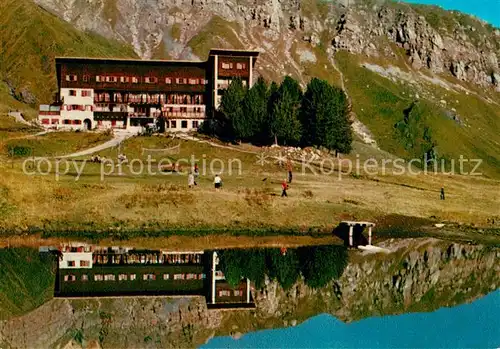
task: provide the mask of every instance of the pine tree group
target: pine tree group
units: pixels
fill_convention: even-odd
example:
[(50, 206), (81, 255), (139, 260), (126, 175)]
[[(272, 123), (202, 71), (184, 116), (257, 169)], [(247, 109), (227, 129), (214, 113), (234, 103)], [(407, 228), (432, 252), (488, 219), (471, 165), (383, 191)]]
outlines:
[(240, 79), (233, 80), (223, 95), (219, 110), (213, 119), (203, 124), (205, 131), (233, 141), (246, 141), (261, 145), (277, 144), (324, 147), (330, 150), (346, 153), (351, 151), (352, 136), (351, 125), (348, 114), (348, 102), (345, 94), (340, 88), (330, 85), (326, 81), (314, 78), (308, 83), (305, 94), (296, 80), (287, 76), (279, 86), (274, 82), (269, 85), (262, 77), (249, 89), (246, 89)]

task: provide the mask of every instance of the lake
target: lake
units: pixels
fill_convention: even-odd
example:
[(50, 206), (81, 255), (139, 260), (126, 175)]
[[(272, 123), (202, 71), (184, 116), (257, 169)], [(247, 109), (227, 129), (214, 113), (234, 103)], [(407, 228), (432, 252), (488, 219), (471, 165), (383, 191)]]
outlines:
[(458, 348), (472, 347), (477, 348), (500, 348), (500, 327), (498, 321), (500, 317), (500, 289), (469, 304), (465, 304), (451, 308), (442, 308), (430, 313), (415, 313), (392, 316), (374, 317), (351, 323), (345, 323), (330, 315), (324, 314), (316, 316), (297, 326), (280, 329), (259, 331), (243, 335), (239, 340), (231, 337), (222, 337), (214, 338), (200, 348), (303, 348), (307, 347), (378, 348), (423, 347)]

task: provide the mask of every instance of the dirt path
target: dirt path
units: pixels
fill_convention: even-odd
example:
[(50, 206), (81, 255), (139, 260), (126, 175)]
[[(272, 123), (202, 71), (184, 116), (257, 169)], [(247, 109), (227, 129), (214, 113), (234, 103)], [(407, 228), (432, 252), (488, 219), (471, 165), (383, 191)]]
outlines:
[(6, 141), (17, 140), (23, 139), (27, 139), (36, 137), (44, 135), (49, 133), (53, 131), (47, 130), (45, 131), (43, 131), (33, 134), (26, 135), (18, 137), (14, 137), (6, 139)]
[(125, 140), (135, 135), (135, 133), (124, 131), (114, 131), (114, 138), (104, 143), (91, 148), (70, 154), (62, 156), (58, 156), (57, 158), (68, 158), (84, 156), (90, 155), (103, 150), (114, 147), (118, 145)]
[(224, 145), (222, 145), (211, 141), (199, 139), (199, 138), (185, 134), (177, 134), (176, 137), (186, 140), (198, 142), (199, 143), (203, 143), (211, 145), (211, 146), (226, 149), (228, 149), (244, 153), (253, 154), (257, 155), (259, 153), (257, 152), (248, 150), (238, 149), (240, 148)]

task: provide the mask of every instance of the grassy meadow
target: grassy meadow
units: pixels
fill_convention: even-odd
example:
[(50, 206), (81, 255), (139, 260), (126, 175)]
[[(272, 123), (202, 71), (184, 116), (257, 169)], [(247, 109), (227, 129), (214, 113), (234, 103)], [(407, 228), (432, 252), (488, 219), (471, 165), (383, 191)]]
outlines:
[[(177, 238), (163, 243), (179, 244), (184, 238), (196, 237), (196, 245), (209, 244), (215, 247), (223, 247), (226, 235), (229, 246), (238, 246), (237, 240), (228, 237), (250, 236), (262, 243), (273, 243), (279, 239), (265, 239), (270, 236), (288, 236), (293, 241), (311, 242), (308, 238), (331, 238), (331, 231), (341, 220), (365, 220), (378, 222), (375, 232), (377, 237), (419, 236), (423, 233), (445, 237), (450, 234), (465, 239), (481, 238), (490, 242), (498, 241), (498, 227), (489, 223), (492, 218), (498, 219), (498, 180), (494, 179), (434, 174), (396, 175), (390, 166), (384, 175), (363, 172), (348, 174), (346, 165), (333, 162), (333, 168), (325, 166), (327, 174), (311, 173), (320, 171), (318, 162), (303, 172), (300, 164), (295, 162), (294, 177), (286, 198), (281, 198), (281, 183), (286, 176), (285, 167), (269, 157), (267, 165), (262, 166), (257, 162), (260, 149), (249, 145), (223, 147), (165, 136), (133, 137), (122, 144), (121, 151), (127, 155), (132, 166), (123, 166), (121, 175), (116, 165), (117, 147), (99, 153), (115, 162), (115, 167), (87, 162), (88, 158), (75, 159), (68, 168), (60, 164), (60, 173), (56, 176), (55, 159), (51, 159), (51, 169), (46, 162), (39, 166), (44, 175), (27, 175), (22, 172), (23, 157), (1, 164), (0, 190), (0, 220), (2, 235), (12, 237), (23, 232), (42, 233), (44, 237), (80, 237), (88, 239), (106, 239)], [(181, 173), (163, 173), (158, 170), (158, 163), (161, 159), (174, 163), (182, 159), (190, 159), (194, 155), (198, 162), (200, 173), (197, 187), (187, 188), (187, 173), (189, 165), (183, 164)], [(353, 161), (384, 157), (384, 152), (356, 143), (354, 153), (349, 156)], [(166, 149), (177, 145), (181, 147), (178, 154), (155, 153), (150, 159), (152, 175), (147, 174), (148, 155), (142, 149)], [(68, 145), (68, 153), (79, 148), (74, 145), (82, 141), (79, 133), (53, 134), (55, 138), (75, 137)], [(222, 171), (223, 189), (217, 192), (213, 187), (213, 175)], [(54, 139), (39, 139), (41, 149), (46, 146), (46, 154), (52, 154)], [(432, 222), (450, 222), (451, 231), (432, 229)], [(439, 201), (439, 188), (446, 187), (447, 201)], [(144, 171), (139, 173), (139, 159), (144, 162)], [(473, 226), (483, 228), (481, 235)], [(79, 175), (75, 167), (84, 169)], [(86, 134), (90, 139), (99, 135)], [(232, 175), (227, 171), (232, 163)], [(226, 168), (221, 171), (221, 162)], [(101, 172), (107, 173), (101, 179)]]

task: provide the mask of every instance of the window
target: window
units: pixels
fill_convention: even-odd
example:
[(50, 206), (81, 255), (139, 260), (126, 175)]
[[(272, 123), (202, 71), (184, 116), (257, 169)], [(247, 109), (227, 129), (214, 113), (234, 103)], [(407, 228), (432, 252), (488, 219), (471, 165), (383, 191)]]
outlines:
[(76, 276), (71, 274), (67, 274), (69, 275), (64, 275), (64, 281), (76, 281)]
[(145, 83), (152, 84), (157, 83), (157, 78), (155, 77), (145, 77)]
[(95, 75), (95, 81), (97, 82), (101, 82), (101, 76), (97, 75), (96, 77)]
[(88, 281), (88, 275), (86, 274), (82, 274), (81, 277), (81, 281)]
[(69, 96), (76, 96), (77, 95), (76, 90), (69, 90)]
[(67, 263), (68, 267), (74, 267), (76, 266), (76, 262), (74, 261), (68, 261)]
[(236, 67), (236, 69), (241, 70), (242, 70), (246, 68), (246, 64), (244, 63), (237, 63)]
[(107, 274), (104, 276), (104, 280), (107, 281), (115, 281), (116, 278), (114, 274)]
[(200, 79), (200, 84), (204, 85), (208, 84), (208, 80), (204, 79)]
[(91, 105), (86, 105), (85, 108), (86, 111), (93, 111), (93, 106)]
[(71, 120), (65, 119), (63, 120), (63, 124), (67, 125), (71, 123)]
[(42, 124), (49, 124), (49, 119), (42, 119)]
[(171, 78), (167, 77), (165, 80), (166, 85), (167, 84), (171, 84), (172, 82)]
[(95, 274), (94, 277), (94, 281), (103, 281), (103, 275), (101, 274)]
[(83, 82), (88, 82), (89, 80), (89, 76), (88, 75), (84, 75), (83, 78)]
[(136, 274), (130, 274), (130, 279), (131, 281), (136, 280)]
[(197, 79), (189, 79), (189, 84), (194, 85), (198, 84), (199, 80)]
[(174, 278), (172, 279), (177, 280), (182, 280), (186, 277), (185, 276), (184, 274), (174, 274)]
[(73, 82), (77, 81), (77, 76), (75, 75), (69, 74), (71, 75), (66, 75), (66, 81), (70, 81)]
[(51, 124), (59, 124), (59, 119), (52, 119), (51, 122)]
[(181, 123), (181, 128), (187, 128), (188, 123), (187, 120), (182, 120)]
[(195, 120), (196, 121), (192, 121), (192, 128), (198, 128), (199, 125), (199, 121)]
[(106, 76), (105, 79), (106, 82), (110, 82), (114, 83), (118, 82), (118, 77), (114, 76)]
[(126, 281), (127, 279), (127, 274), (119, 274), (118, 279), (120, 281)]
[(123, 83), (129, 83), (130, 79), (130, 78), (125, 76), (121, 76), (120, 78), (120, 82)]
[(176, 124), (176, 120), (172, 120), (171, 123), (171, 128), (177, 128)]
[(219, 296), (229, 296), (231, 295), (230, 290), (219, 290)]
[(222, 65), (222, 69), (232, 69), (233, 67), (233, 63), (227, 63), (223, 62)]
[(92, 91), (90, 90), (82, 90), (81, 92), (81, 96), (84, 97), (91, 97), (92, 93)]
[(80, 263), (80, 267), (90, 267), (90, 261), (86, 260), (81, 260)]
[(163, 274), (163, 280), (169, 280), (169, 274)]
[(233, 296), (241, 296), (243, 295), (243, 291), (241, 290), (234, 290), (233, 294), (235, 295)]
[(139, 81), (138, 77), (132, 77), (132, 83), (139, 83)]
[(143, 274), (143, 280), (146, 280), (151, 281), (156, 280), (156, 275), (154, 274)]
[(176, 84), (182, 84), (182, 79), (180, 78), (176, 78), (175, 81)]
[(73, 124), (76, 125), (81, 125), (82, 121), (80, 120), (73, 120)]
[(186, 279), (188, 280), (192, 280), (197, 278), (196, 275), (196, 274), (189, 273), (186, 275)]

